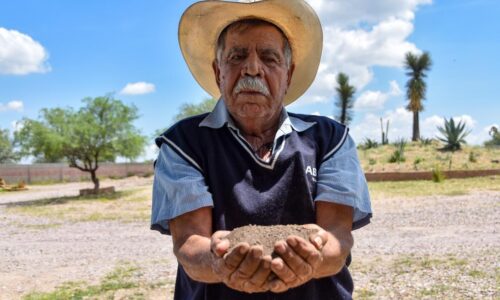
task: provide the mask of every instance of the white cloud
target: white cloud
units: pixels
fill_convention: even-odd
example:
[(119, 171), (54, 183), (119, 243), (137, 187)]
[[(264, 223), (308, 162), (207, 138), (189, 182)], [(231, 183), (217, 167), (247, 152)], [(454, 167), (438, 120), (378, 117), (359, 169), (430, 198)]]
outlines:
[(360, 110), (366, 109), (370, 109), (375, 110), (383, 108), (386, 101), (391, 97), (398, 96), (402, 94), (401, 90), (399, 86), (396, 81), (390, 81), (390, 89), (388, 92), (374, 91), (369, 90), (362, 93), (355, 101), (355, 109)]
[(155, 85), (151, 83), (143, 82), (138, 82), (134, 83), (128, 83), (120, 92), (121, 94), (128, 95), (135, 95), (146, 94), (151, 93), (155, 91)]
[(414, 17), (414, 13), (419, 5), (428, 4), (432, 3), (432, 0), (374, 0), (372, 1), (360, 0), (338, 1), (324, 0), (306, 0), (315, 10), (320, 16), (323, 22), (335, 22), (343, 26), (353, 26), (362, 23), (377, 23), (387, 19), (393, 17), (405, 20), (412, 20)]
[(50, 67), (47, 61), (49, 57), (48, 53), (42, 45), (27, 35), (14, 30), (9, 30), (0, 26), (0, 74), (4, 74), (23, 75), (31, 73), (42, 73), (50, 71)]
[(19, 112), (23, 111), (24, 105), (22, 101), (18, 100), (14, 100), (9, 102), (5, 105), (2, 103), (0, 103), (0, 112), (5, 111), (19, 111)]
[(331, 101), (335, 93), (336, 75), (340, 72), (346, 73), (350, 78), (350, 82), (360, 91), (373, 79), (373, 66), (401, 68), (405, 53), (409, 51), (417, 53), (422, 53), (414, 44), (407, 41), (414, 28), (413, 23), (415, 12), (419, 5), (430, 4), (432, 0), (377, 0), (371, 1), (361, 0), (339, 1), (315, 0), (307, 0), (319, 14), (322, 23), (324, 36), (324, 44), (321, 65), (315, 81), (309, 90), (301, 99), (300, 103), (304, 104), (314, 102)]

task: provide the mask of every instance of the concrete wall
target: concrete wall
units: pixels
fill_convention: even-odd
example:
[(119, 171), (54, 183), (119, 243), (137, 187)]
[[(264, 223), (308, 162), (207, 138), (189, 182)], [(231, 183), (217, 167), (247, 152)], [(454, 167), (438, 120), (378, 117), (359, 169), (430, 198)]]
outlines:
[[(29, 184), (39, 182), (54, 182), (73, 181), (90, 180), (90, 174), (87, 172), (83, 172), (75, 168), (69, 168), (67, 164), (46, 164), (18, 165), (0, 164), (0, 178), (2, 178), (9, 184), (14, 184), (23, 181)], [(124, 177), (136, 175), (141, 176), (152, 175), (154, 171), (152, 163), (102, 163), (97, 171), (98, 176), (103, 177)], [(368, 181), (396, 181), (419, 180), (432, 180), (432, 172), (382, 172), (378, 173), (367, 173), (365, 174)], [(500, 175), (500, 169), (495, 169), (491, 170), (466, 170), (442, 171), (446, 178), (461, 178), (485, 176)]]
[[(71, 168), (66, 164), (38, 164), (26, 165), (4, 164), (0, 164), (0, 178), (2, 178), (9, 184), (15, 184), (21, 181), (29, 184), (39, 182), (54, 182), (73, 181), (90, 180), (90, 173), (81, 171), (75, 168)], [(154, 172), (152, 163), (101, 163), (97, 172), (98, 177), (125, 177), (135, 175), (143, 176), (150, 175)]]

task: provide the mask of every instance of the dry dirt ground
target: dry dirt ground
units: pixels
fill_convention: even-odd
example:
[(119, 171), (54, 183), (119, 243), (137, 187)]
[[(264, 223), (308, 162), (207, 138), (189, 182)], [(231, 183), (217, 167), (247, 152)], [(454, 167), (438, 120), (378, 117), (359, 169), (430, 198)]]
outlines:
[[(407, 198), (373, 199), (374, 217), (371, 224), (354, 232), (355, 244), (351, 269), (356, 284), (355, 299), (499, 299), (500, 271), (500, 221), (500, 192), (477, 191), (468, 195)], [(16, 194), (0, 194), (0, 299), (21, 299), (30, 292), (50, 292), (69, 282), (84, 282), (88, 286), (97, 285), (109, 279), (109, 273), (126, 278), (132, 277), (139, 285), (132, 294), (125, 289), (94, 297), (98, 299), (171, 299), (176, 268), (176, 262), (172, 252), (170, 238), (149, 230), (148, 221), (127, 222), (110, 220), (102, 221), (67, 222), (55, 227), (36, 226), (44, 223), (43, 218), (31, 218), (7, 212), (5, 203), (41, 199), (71, 194), (79, 187), (86, 188), (90, 184), (72, 183), (33, 188), (29, 191)], [(151, 179), (133, 178), (124, 180), (107, 181), (104, 186), (111, 184), (121, 190), (142, 185), (146, 187), (151, 184)]]

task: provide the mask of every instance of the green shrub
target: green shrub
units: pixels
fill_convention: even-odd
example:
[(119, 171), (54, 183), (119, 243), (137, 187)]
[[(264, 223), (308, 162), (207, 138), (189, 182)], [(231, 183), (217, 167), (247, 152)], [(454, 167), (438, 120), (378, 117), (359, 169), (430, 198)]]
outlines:
[(497, 127), (496, 126), (492, 126), (489, 132), (490, 136), (491, 136), (491, 140), (485, 142), (484, 145), (487, 147), (496, 147), (500, 146), (500, 133)]
[(421, 138), (420, 141), (421, 146), (426, 146), (431, 145), (434, 140), (435, 139), (429, 138)]
[(432, 171), (432, 178), (433, 182), (440, 183), (444, 182), (445, 178), (445, 176), (443, 172), (440, 169), (438, 165), (436, 165), (434, 169)]
[(366, 150), (374, 148), (377, 148), (379, 146), (378, 142), (369, 138), (365, 138), (365, 139), (362, 145), (361, 144), (361, 149)]
[(402, 138), (401, 139), (397, 141), (394, 145), (396, 148), (396, 150), (394, 151), (389, 159), (390, 164), (391, 163), (395, 163), (396, 162), (398, 163), (407, 161), (406, 160), (404, 153), (405, 155), (405, 148), (407, 144), (406, 140)]
[(375, 165), (377, 162), (375, 159), (371, 158), (369, 160), (369, 165)]
[(417, 170), (418, 170), (418, 166), (422, 161), (423, 163), (424, 159), (419, 157), (416, 157), (413, 163), (414, 169)]
[(472, 150), (469, 154), (468, 160), (470, 161), (468, 162), (474, 163), (478, 162), (477, 161), (478, 154), (477, 154), (473, 151)]

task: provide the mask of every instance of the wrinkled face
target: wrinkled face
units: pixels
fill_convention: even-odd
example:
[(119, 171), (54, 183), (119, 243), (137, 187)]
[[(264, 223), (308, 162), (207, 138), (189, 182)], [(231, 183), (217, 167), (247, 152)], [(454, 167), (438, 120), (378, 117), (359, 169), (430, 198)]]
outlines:
[(243, 29), (231, 29), (227, 32), (224, 49), (221, 54), (220, 61), (214, 63), (214, 69), (218, 85), (226, 105), (232, 116), (241, 121), (255, 118), (272, 117), (280, 113), (283, 105), (283, 100), (289, 85), (293, 71), (293, 65), (288, 69), (284, 53), (284, 37), (278, 29), (272, 25), (262, 24), (247, 27)]

